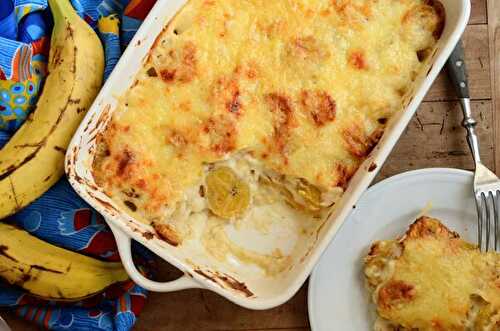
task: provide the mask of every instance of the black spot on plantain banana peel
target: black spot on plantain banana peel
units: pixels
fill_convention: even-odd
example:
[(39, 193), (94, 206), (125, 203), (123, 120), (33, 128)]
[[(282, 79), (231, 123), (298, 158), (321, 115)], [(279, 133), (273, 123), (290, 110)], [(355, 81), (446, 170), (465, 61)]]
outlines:
[(120, 263), (105, 262), (76, 253), (51, 245), (31, 235), (25, 231), (4, 223), (0, 223), (0, 276), (10, 283), (21, 287), (34, 295), (47, 299), (68, 301), (81, 299), (100, 292), (112, 284), (127, 280), (128, 276)]
[(53, 14), (55, 23), (51, 43), (48, 68), (49, 72), (35, 110), (29, 118), (4, 147), (0, 151), (0, 203), (0, 219), (12, 214), (29, 204), (50, 188), (64, 173), (64, 154), (70, 140), (101, 87), (104, 64), (103, 50), (100, 41), (92, 29), (76, 14), (68, 0), (50, 0), (49, 4)]
[(39, 270), (47, 272), (52, 272), (58, 274), (62, 274), (63, 272), (38, 265), (33, 265), (29, 266), (33, 269)]
[(4, 245), (0, 245), (0, 255), (1, 255), (9, 259), (14, 262), (18, 262), (15, 258), (11, 256), (7, 253), (8, 249), (8, 247)]

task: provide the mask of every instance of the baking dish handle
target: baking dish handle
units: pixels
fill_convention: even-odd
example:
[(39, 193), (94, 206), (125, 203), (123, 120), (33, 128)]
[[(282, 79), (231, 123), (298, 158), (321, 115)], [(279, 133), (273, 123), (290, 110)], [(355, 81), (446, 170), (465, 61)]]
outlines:
[(141, 274), (136, 267), (133, 261), (131, 251), (131, 245), (132, 239), (125, 233), (111, 222), (108, 223), (115, 237), (119, 253), (123, 266), (132, 280), (138, 285), (148, 290), (156, 292), (171, 292), (185, 289), (196, 288), (201, 288), (202, 286), (191, 277), (185, 274), (176, 280), (165, 282), (158, 282), (148, 279)]

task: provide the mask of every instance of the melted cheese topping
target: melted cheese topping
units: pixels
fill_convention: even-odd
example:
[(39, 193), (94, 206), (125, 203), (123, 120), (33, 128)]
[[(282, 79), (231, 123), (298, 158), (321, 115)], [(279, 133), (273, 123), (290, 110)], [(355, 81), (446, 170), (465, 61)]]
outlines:
[(397, 330), (401, 327), (413, 330), (464, 330), (487, 331), (500, 329), (500, 254), (491, 252), (483, 254), (475, 247), (459, 239), (458, 235), (450, 231), (436, 220), (422, 217), (412, 225), (404, 238), (398, 241), (384, 241), (375, 243), (365, 262), (365, 273), (369, 287), (373, 290), (373, 297), (380, 318), (375, 325), (375, 330)]
[(167, 221), (179, 204), (187, 198), (189, 190), (198, 187), (208, 164), (231, 158), (236, 153), (246, 152), (264, 171), (302, 179), (318, 188), (323, 194), (345, 188), (350, 178), (378, 141), (389, 118), (402, 108), (402, 99), (423, 67), (423, 61), (435, 44), (443, 23), (441, 7), (433, 0), (281, 0), (277, 1), (257, 0), (190, 0), (159, 36), (133, 86), (123, 95), (107, 129), (100, 137), (100, 153), (94, 164), (94, 174), (98, 183), (114, 198), (150, 222)]

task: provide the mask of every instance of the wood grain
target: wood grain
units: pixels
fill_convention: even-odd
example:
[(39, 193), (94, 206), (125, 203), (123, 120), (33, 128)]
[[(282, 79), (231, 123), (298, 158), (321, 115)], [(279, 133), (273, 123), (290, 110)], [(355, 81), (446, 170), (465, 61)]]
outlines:
[[(405, 171), (430, 167), (448, 167), (473, 170), (473, 163), (465, 137), (465, 131), (460, 124), (463, 118), (458, 101), (450, 102), (424, 102), (420, 107), (382, 169), (377, 179), (379, 180), (396, 174)], [(478, 122), (477, 131), (480, 142), (482, 160), (487, 166), (493, 168), (494, 162), (494, 145), (493, 141), (494, 131), (491, 101), (472, 101), (472, 112)]]
[[(471, 98), (475, 100), (483, 100), (491, 98), (490, 64), (489, 57), (488, 34), (488, 27), (485, 25), (469, 25), (466, 29), (462, 39), (463, 39), (465, 51), (465, 57), (469, 74), (469, 81)], [(441, 73), (426, 96), (425, 101), (443, 101), (456, 100), (456, 97), (445, 72)]]
[[(226, 330), (238, 331), (243, 330), (282, 329), (290, 330), (303, 328), (307, 327), (307, 309), (305, 288), (286, 304), (274, 309), (263, 311), (252, 311), (237, 306), (211, 292), (203, 290), (190, 290), (163, 295), (153, 295), (149, 298), (147, 307), (139, 320), (135, 329), (140, 331), (152, 330), (152, 326), (158, 326), (155, 330), (169, 331), (180, 330), (190, 331), (207, 330), (219, 331)], [(168, 319), (163, 315), (170, 311)], [(165, 313), (161, 314), (158, 306)]]
[[(490, 59), (491, 87), (493, 92), (492, 99), (492, 105), (495, 130), (494, 138), (495, 146), (500, 146), (500, 88), (500, 1), (496, 0), (488, 0), (488, 9), (489, 13), (488, 18), (488, 27)], [(496, 173), (500, 174), (500, 154), (496, 149), (495, 167)]]
[(487, 22), (487, 1), (485, 0), (472, 0), (471, 3), (471, 15), (470, 19), (469, 24), (473, 25), (482, 24), (486, 24)]

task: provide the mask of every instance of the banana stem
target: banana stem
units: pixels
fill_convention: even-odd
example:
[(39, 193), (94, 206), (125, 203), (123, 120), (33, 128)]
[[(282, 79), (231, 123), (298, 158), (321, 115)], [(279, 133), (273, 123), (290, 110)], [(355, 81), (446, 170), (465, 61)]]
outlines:
[(73, 20), (77, 15), (70, 1), (71, 0), (48, 0), (49, 6), (54, 18), (55, 28), (66, 19)]

